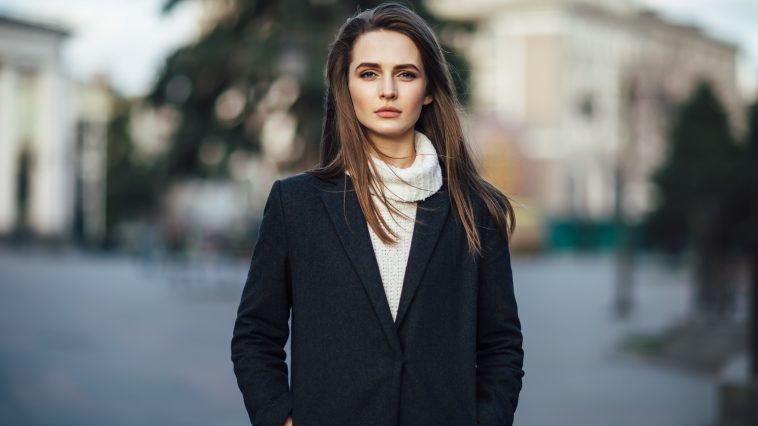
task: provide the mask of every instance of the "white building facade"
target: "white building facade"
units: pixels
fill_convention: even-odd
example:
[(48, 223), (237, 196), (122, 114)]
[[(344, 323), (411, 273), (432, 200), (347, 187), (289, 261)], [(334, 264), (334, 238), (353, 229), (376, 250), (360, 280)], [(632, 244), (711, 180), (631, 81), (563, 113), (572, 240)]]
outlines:
[(55, 237), (67, 232), (70, 223), (73, 205), (70, 196), (73, 176), (70, 172), (71, 121), (66, 107), (65, 80), (61, 72), (60, 47), (67, 34), (61, 29), (39, 25), (0, 16), (0, 234), (10, 234), (22, 226), (41, 236)]
[(0, 237), (18, 236), (60, 241), (76, 237), (93, 243), (103, 237), (105, 220), (106, 130), (109, 108), (107, 91), (93, 86), (75, 85), (66, 77), (61, 65), (61, 48), (68, 35), (66, 30), (53, 26), (0, 15)]
[(613, 217), (617, 201), (623, 206), (623, 214), (634, 221), (654, 206), (654, 194), (650, 181), (651, 173), (662, 163), (666, 150), (666, 134), (671, 121), (672, 106), (686, 99), (700, 80), (707, 80), (713, 85), (731, 117), (734, 134), (744, 131), (744, 108), (736, 79), (737, 46), (711, 38), (695, 28), (667, 22), (650, 12), (641, 10), (633, 0), (472, 0), (466, 4), (449, 0), (430, 0), (429, 7), (443, 18), (474, 21), (478, 28), (465, 43), (467, 59), (471, 65), (472, 111), (498, 115), (505, 122), (514, 123), (519, 151), (537, 166), (524, 172), (533, 183), (533, 196), (546, 217), (559, 218), (569, 217), (601, 220)]

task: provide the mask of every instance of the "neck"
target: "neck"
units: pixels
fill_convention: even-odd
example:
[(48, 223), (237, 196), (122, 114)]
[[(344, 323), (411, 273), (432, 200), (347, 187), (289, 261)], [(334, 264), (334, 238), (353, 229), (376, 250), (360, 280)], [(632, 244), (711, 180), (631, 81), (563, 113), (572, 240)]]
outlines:
[(372, 135), (369, 136), (373, 146), (373, 153), (383, 161), (393, 166), (400, 168), (406, 168), (411, 166), (414, 162), (416, 156), (414, 132), (412, 128), (408, 133), (398, 138), (389, 138)]
[(381, 190), (389, 201), (414, 202), (426, 199), (439, 190), (442, 184), (442, 175), (437, 153), (432, 143), (426, 136), (419, 132), (414, 139), (414, 143), (417, 153), (414, 161), (408, 168), (401, 168), (391, 165), (374, 155), (370, 156), (377, 173), (376, 179), (384, 186)]

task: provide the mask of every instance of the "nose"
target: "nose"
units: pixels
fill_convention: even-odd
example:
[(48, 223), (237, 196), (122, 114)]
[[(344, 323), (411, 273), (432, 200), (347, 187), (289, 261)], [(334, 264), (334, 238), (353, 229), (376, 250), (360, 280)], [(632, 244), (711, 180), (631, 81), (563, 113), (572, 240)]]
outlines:
[(397, 93), (396, 84), (392, 76), (385, 76), (382, 81), (381, 91), (380, 96), (382, 99), (389, 100), (397, 98)]

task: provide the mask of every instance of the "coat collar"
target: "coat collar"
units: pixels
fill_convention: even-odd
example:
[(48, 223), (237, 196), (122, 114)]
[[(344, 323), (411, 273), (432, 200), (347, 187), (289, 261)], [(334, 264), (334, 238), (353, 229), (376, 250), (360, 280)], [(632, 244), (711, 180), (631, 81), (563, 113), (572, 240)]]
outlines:
[(402, 291), (396, 321), (393, 320), (384, 290), (379, 269), (370, 239), (367, 223), (354, 192), (351, 178), (344, 175), (327, 181), (332, 183), (322, 193), (322, 198), (345, 251), (359, 276), (389, 343), (398, 353), (402, 352), (399, 338), (397, 332), (408, 310), (425, 271), (450, 211), (450, 202), (445, 179), (439, 191), (426, 199), (419, 202), (416, 217), (417, 222), (414, 228), (408, 262), (405, 273)]

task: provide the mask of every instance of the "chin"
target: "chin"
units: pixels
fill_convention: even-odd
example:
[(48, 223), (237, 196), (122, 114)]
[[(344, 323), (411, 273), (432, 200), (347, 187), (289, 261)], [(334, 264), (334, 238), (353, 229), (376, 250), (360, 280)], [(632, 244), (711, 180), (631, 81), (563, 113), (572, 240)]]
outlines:
[(399, 137), (404, 135), (408, 132), (413, 130), (413, 128), (404, 128), (400, 129), (395, 127), (391, 128), (384, 128), (379, 127), (369, 130), (373, 133), (380, 137), (386, 138), (390, 138)]

